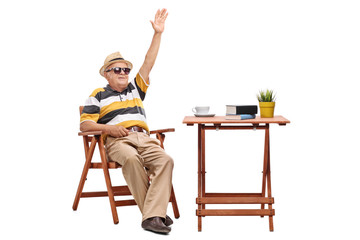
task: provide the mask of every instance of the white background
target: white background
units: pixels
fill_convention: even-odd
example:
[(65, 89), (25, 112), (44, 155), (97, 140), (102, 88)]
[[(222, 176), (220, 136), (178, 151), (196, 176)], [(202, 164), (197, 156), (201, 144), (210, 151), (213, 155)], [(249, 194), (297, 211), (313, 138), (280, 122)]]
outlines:
[[(359, 224), (359, 126), (358, 88), (360, 56), (360, 3), (356, 1), (306, 1), (194, 1), (33, 1), (3, 1), (0, 5), (1, 42), (0, 46), (2, 107), (1, 116), (2, 133), (0, 178), (1, 194), (0, 201), (1, 239), (19, 239), (26, 238), (49, 239), (79, 238), (84, 239), (154, 239), (165, 238), (172, 239), (220, 237), (230, 239), (293, 239), (335, 237), (359, 238), (358, 228)], [(169, 13), (157, 61), (151, 73), (151, 85), (144, 103), (151, 129), (174, 127), (177, 132), (168, 134), (165, 142), (167, 151), (175, 160), (174, 178), (173, 182), (181, 216), (174, 224), (170, 235), (164, 236), (143, 231), (140, 226), (141, 215), (136, 207), (118, 208), (120, 224), (113, 225), (109, 203), (106, 198), (82, 199), (76, 213), (71, 209), (84, 161), (82, 139), (77, 136), (79, 125), (78, 108), (95, 88), (106, 86), (106, 82), (98, 72), (106, 56), (117, 50), (134, 64), (133, 78), (141, 65), (151, 41), (153, 30), (149, 21), (158, 8), (167, 8)], [(191, 108), (197, 105), (209, 105), (214, 114), (225, 115), (225, 104), (257, 104), (256, 92), (267, 87), (277, 92), (275, 114), (284, 116), (292, 122), (284, 127), (275, 125), (271, 127), (272, 188), (275, 199), (274, 233), (268, 231), (268, 217), (207, 217), (203, 219), (203, 232), (197, 233), (196, 201), (197, 191), (197, 126), (189, 127), (181, 123), (185, 115), (192, 115)], [(264, 133), (259, 131), (207, 132), (207, 192), (258, 192), (261, 188), (261, 179)], [(105, 188), (102, 172), (94, 170), (90, 173), (84, 189)], [(123, 181), (120, 170), (111, 172), (114, 184)], [(169, 204), (169, 216), (174, 216)]]

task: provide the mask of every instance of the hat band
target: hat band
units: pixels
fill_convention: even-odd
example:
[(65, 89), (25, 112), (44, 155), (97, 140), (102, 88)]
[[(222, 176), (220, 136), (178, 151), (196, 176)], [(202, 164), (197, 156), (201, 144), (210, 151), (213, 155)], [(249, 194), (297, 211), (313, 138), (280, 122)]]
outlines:
[(124, 58), (116, 58), (109, 61), (110, 62), (118, 60), (124, 60)]

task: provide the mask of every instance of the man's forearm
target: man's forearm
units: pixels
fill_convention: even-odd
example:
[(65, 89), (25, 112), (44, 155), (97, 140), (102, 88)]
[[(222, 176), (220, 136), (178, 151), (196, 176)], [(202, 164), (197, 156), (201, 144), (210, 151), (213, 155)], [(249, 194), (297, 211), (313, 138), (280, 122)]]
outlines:
[(86, 132), (87, 131), (103, 131), (105, 134), (107, 131), (107, 125), (103, 124), (99, 124), (91, 121), (85, 121), (80, 124), (80, 131)]
[(145, 58), (145, 63), (148, 65), (153, 66), (155, 62), (160, 46), (161, 41), (161, 37), (162, 33), (154, 33), (154, 35), (150, 46)]
[(118, 137), (124, 137), (128, 135), (129, 133), (129, 129), (128, 131), (125, 127), (117, 125), (111, 125), (101, 124), (90, 121), (85, 121), (80, 124), (80, 129), (82, 132), (95, 131), (102, 131), (102, 134), (111, 135), (109, 136)]
[(155, 63), (158, 53), (160, 46), (161, 41), (161, 37), (162, 33), (159, 33), (155, 32), (150, 46), (145, 58), (143, 65), (140, 70), (140, 73), (145, 80), (147, 80), (150, 72)]

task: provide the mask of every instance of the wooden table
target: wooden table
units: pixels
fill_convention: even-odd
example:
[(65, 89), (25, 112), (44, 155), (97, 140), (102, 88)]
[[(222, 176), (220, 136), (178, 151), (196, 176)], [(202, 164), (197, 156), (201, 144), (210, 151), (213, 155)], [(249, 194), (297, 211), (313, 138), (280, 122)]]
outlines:
[[(185, 116), (183, 123), (192, 126), (198, 123), (198, 197), (196, 200), (198, 207), (196, 214), (198, 217), (198, 231), (202, 231), (202, 217), (207, 216), (269, 216), (269, 227), (270, 231), (274, 231), (273, 222), (273, 217), (275, 214), (275, 210), (271, 207), (274, 203), (274, 199), (271, 194), (270, 156), (270, 147), (269, 130), (270, 124), (274, 124), (285, 125), (291, 122), (282, 116), (275, 116), (272, 118), (264, 118), (256, 117), (256, 119), (242, 120), (226, 120), (226, 116), (204, 117)], [(205, 130), (246, 130), (248, 129), (261, 129), (265, 130), (265, 135), (264, 158), (262, 180), (262, 189), (261, 193), (206, 193), (205, 188)], [(206, 209), (206, 204), (261, 204), (261, 209)], [(265, 209), (265, 204), (269, 205), (267, 209)], [(267, 197), (266, 194), (266, 185), (267, 187)]]

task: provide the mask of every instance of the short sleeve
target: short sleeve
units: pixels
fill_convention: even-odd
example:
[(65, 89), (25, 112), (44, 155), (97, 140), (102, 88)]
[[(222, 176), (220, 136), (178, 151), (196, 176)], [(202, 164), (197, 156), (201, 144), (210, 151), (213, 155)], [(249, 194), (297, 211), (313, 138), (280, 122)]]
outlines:
[(141, 100), (143, 101), (145, 98), (146, 93), (149, 86), (149, 84), (147, 84), (140, 74), (141, 73), (138, 73), (135, 78), (134, 80), (135, 84), (140, 96)]
[(80, 117), (80, 123), (84, 122), (85, 121), (91, 121), (96, 122), (99, 120), (100, 112), (100, 94), (105, 90), (102, 88), (100, 88), (93, 91), (93, 92), (86, 101), (84, 105), (84, 107)]

